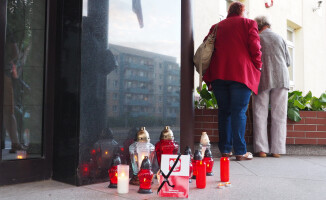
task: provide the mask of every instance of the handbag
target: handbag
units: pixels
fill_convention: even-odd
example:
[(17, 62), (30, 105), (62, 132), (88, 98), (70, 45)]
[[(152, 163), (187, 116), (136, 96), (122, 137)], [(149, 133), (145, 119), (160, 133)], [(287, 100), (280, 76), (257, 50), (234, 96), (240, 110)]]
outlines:
[(199, 80), (200, 78), (199, 85), (199, 91), (201, 91), (202, 87), (202, 76), (204, 75), (210, 64), (212, 54), (214, 50), (214, 45), (216, 37), (217, 24), (216, 24), (213, 31), (209, 34), (206, 40), (199, 46), (194, 55), (193, 60), (196, 70), (199, 74)]

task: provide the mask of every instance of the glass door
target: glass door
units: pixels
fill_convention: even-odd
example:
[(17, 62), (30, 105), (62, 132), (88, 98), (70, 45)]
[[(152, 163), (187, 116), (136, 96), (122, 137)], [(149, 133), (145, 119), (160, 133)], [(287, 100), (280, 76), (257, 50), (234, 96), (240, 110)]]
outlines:
[[(46, 58), (46, 39), (47, 1), (41, 0), (9, 0), (5, 1), (1, 1), (1, 36), (0, 40), (1, 56), (0, 62), (1, 76), (3, 81), (1, 87), (3, 92), (1, 96), (2, 118), (0, 133), (1, 148), (0, 165), (0, 183), (11, 183), (7, 180), (19, 181), (23, 177), (28, 177), (35, 176), (34, 172), (38, 167), (41, 160), (45, 160), (44, 131), (44, 102)], [(14, 170), (19, 170), (29, 165), (36, 166), (34, 170), (23, 170), (25, 173), (14, 173)], [(14, 168), (9, 167), (15, 162)], [(43, 170), (35, 173), (42, 174)]]

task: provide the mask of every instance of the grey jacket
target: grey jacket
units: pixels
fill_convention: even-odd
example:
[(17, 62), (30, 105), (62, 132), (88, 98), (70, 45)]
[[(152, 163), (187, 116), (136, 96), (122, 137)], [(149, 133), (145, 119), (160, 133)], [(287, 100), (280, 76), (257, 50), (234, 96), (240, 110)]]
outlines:
[(260, 39), (262, 55), (262, 64), (263, 62), (261, 76), (258, 93), (268, 89), (277, 88), (285, 88), (289, 89), (289, 73), (287, 67), (291, 66), (290, 65), (290, 59), (289, 54), (286, 43), (282, 37), (277, 34), (273, 32), (268, 28), (264, 30), (264, 31), (260, 33)]

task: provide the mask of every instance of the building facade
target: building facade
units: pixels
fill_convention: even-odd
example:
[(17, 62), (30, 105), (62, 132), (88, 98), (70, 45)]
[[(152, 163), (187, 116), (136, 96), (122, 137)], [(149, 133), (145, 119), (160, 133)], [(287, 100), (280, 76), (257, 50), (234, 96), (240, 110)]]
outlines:
[[(271, 29), (280, 35), (286, 40), (292, 60), (291, 66), (289, 67), (290, 83), (291, 90), (300, 90), (305, 94), (311, 91), (314, 96), (319, 97), (326, 89), (326, 81), (324, 77), (326, 70), (325, 66), (326, 62), (324, 56), (326, 53), (326, 38), (323, 36), (326, 35), (326, 2), (315, 0), (288, 0), (284, 1), (270, 0), (239, 0), (246, 5), (246, 9), (248, 13), (248, 18), (253, 19), (260, 15), (268, 16), (272, 24)], [(210, 1), (204, 4), (197, 0), (194, 3), (194, 36), (195, 48), (200, 45), (201, 41), (207, 34), (210, 27), (227, 16), (227, 7), (234, 1), (228, 0)]]

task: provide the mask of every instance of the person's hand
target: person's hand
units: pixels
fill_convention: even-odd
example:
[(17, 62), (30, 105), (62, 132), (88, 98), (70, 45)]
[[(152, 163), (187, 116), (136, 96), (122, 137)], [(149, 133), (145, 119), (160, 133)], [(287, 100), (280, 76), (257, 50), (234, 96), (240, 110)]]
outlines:
[(16, 66), (13, 62), (12, 65), (12, 77), (16, 79), (18, 78), (18, 75)]

